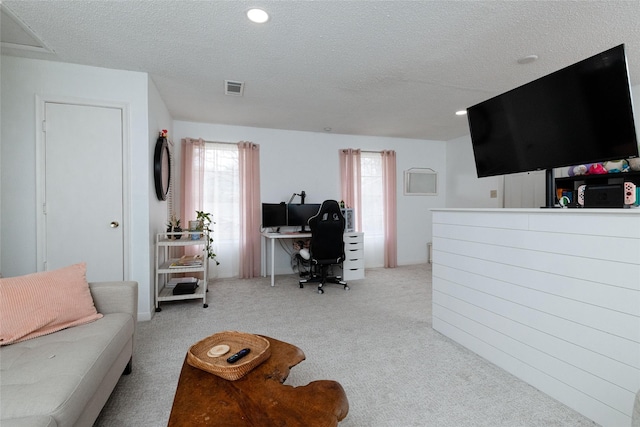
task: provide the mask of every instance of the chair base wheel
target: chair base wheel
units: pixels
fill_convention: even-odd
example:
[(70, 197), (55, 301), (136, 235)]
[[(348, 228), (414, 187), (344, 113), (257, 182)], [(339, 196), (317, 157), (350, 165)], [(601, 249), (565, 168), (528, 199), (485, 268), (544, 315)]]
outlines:
[(163, 310), (159, 307), (158, 306), (155, 310), (155, 312), (159, 312)]
[(325, 291), (321, 288), (318, 288), (317, 292), (320, 294), (323, 294), (324, 292)]
[(208, 304), (204, 303), (206, 304), (203, 304), (203, 308), (208, 308)]
[(344, 286), (344, 290), (350, 290), (350, 287), (349, 286), (345, 284)]

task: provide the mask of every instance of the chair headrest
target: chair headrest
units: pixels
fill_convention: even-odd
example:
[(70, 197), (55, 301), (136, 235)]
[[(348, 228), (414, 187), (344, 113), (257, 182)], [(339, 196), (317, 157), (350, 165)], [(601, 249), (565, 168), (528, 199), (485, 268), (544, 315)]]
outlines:
[[(338, 220), (342, 218), (342, 214), (341, 209), (337, 201), (333, 200), (325, 200), (322, 204), (316, 216), (318, 220), (322, 221), (331, 220)], [(334, 216), (335, 213), (338, 216)]]

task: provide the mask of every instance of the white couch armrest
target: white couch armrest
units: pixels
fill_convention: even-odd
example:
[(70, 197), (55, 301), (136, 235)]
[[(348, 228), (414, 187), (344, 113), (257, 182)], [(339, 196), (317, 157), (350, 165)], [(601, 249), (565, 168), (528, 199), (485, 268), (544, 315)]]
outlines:
[(89, 286), (97, 311), (103, 314), (118, 313), (130, 313), (136, 323), (137, 319), (138, 295), (138, 283), (134, 281), (114, 281), (112, 282), (90, 282)]
[(634, 407), (632, 417), (632, 424), (631, 422), (632, 427), (640, 427), (640, 390), (639, 390), (636, 395)]

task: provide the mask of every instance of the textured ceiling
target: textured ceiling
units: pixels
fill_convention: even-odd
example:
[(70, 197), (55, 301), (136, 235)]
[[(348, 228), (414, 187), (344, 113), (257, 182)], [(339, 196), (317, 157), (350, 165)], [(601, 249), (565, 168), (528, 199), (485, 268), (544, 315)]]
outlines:
[[(320, 132), (329, 127), (333, 133), (447, 140), (468, 134), (466, 118), (455, 116), (455, 112), (619, 44), (626, 44), (632, 84), (640, 84), (640, 1), (235, 1), (24, 1), (4, 0), (2, 5), (37, 36), (52, 53), (36, 49), (19, 49), (3, 43), (2, 54), (6, 54), (149, 73), (173, 117), (179, 120)], [(272, 16), (265, 25), (250, 23), (244, 11), (253, 6), (263, 7)], [(225, 79), (245, 82), (244, 97), (224, 96)], [(538, 62), (520, 66), (515, 60), (531, 53), (539, 56)], [(3, 42), (11, 35), (3, 18)]]

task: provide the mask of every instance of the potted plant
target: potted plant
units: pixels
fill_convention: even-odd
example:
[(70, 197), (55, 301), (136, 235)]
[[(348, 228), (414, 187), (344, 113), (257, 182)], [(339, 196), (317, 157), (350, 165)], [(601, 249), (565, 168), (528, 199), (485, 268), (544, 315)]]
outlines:
[[(181, 220), (174, 215), (176, 214), (172, 214), (169, 222), (167, 225), (167, 232), (170, 233), (180, 233), (183, 231), (180, 224)], [(182, 236), (179, 234), (175, 235), (169, 235), (168, 238), (171, 239), (175, 238), (176, 239), (180, 239)]]
[(198, 230), (202, 232), (206, 231), (207, 240), (206, 247), (207, 257), (215, 261), (217, 266), (219, 265), (212, 247), (213, 239), (211, 235), (214, 231), (210, 229), (210, 225), (214, 223), (212, 219), (212, 214), (202, 211), (196, 211), (196, 219), (198, 222)]

